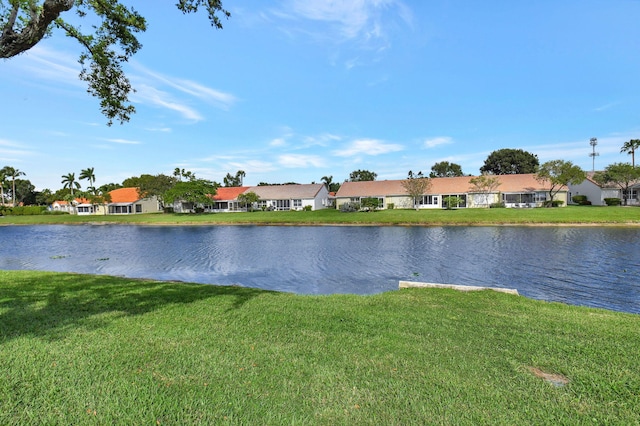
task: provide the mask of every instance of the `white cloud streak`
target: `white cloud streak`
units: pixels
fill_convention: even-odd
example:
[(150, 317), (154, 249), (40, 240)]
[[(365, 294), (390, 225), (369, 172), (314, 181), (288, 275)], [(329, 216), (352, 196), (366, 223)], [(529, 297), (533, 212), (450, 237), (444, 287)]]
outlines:
[(401, 151), (404, 149), (403, 145), (386, 143), (382, 141), (373, 139), (362, 139), (360, 140), (356, 140), (343, 149), (333, 151), (333, 155), (339, 157), (350, 157), (360, 155), (366, 155), (375, 156), (388, 153)]
[(186, 119), (193, 121), (202, 121), (204, 118), (197, 110), (183, 103), (177, 101), (168, 93), (157, 89), (148, 85), (141, 85), (137, 87), (137, 92), (132, 95), (132, 99), (142, 103), (147, 103), (154, 106), (168, 109), (177, 112)]
[(427, 148), (432, 148), (443, 145), (447, 145), (453, 143), (453, 139), (450, 137), (436, 137), (434, 138), (428, 139), (424, 141), (424, 146)]
[(287, 4), (288, 15), (296, 17), (330, 24), (342, 40), (349, 40), (358, 39), (365, 40), (385, 38), (382, 21), (383, 16), (389, 15), (389, 9), (396, 7), (399, 11), (398, 15), (406, 22), (410, 22), (412, 18), (409, 10), (400, 0), (362, 0), (340, 1), (314, 0), (289, 0)]
[(318, 168), (325, 167), (327, 165), (325, 161), (322, 157), (314, 155), (292, 154), (283, 154), (278, 157), (278, 162), (282, 167), (289, 168), (299, 168), (314, 167)]
[(123, 139), (115, 138), (111, 138), (109, 139), (103, 139), (106, 141), (118, 144), (124, 144), (137, 145), (142, 143), (143, 142), (132, 140)]

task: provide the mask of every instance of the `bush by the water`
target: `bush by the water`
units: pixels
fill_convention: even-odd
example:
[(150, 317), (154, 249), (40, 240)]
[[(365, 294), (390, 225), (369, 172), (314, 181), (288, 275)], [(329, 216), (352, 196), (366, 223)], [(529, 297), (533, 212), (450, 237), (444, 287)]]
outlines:
[(360, 203), (356, 202), (346, 202), (348, 203), (341, 204), (340, 207), (340, 211), (343, 212), (357, 212), (359, 211), (361, 207)]
[(15, 207), (7, 208), (2, 210), (2, 214), (7, 215), (19, 216), (32, 215), (40, 215), (47, 214), (47, 206), (17, 206)]

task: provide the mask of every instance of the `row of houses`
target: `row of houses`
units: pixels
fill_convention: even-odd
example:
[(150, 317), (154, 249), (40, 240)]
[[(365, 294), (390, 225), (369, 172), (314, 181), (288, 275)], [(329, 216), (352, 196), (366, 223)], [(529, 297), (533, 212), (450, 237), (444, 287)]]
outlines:
[[(475, 190), (469, 181), (474, 177), (468, 176), (430, 179), (431, 184), (426, 194), (419, 198), (416, 206), (403, 185), (404, 180), (391, 180), (356, 182), (344, 182), (336, 193), (330, 193), (324, 184), (279, 185), (261, 186), (220, 187), (207, 205), (197, 206), (206, 212), (231, 212), (246, 211), (246, 207), (237, 199), (240, 194), (254, 192), (260, 201), (251, 208), (278, 211), (301, 210), (318, 210), (328, 208), (339, 208), (346, 203), (360, 202), (365, 198), (377, 198), (381, 209), (397, 208), (439, 209), (444, 207), (447, 197), (455, 197), (458, 208), (485, 208), (495, 203), (504, 203), (507, 208), (529, 208), (542, 206), (549, 198), (549, 185), (538, 181), (534, 173), (517, 175), (497, 175), (498, 185), (490, 191)], [(156, 197), (141, 198), (136, 188), (121, 188), (110, 192), (112, 202), (102, 205), (95, 205), (84, 199), (77, 199), (72, 204), (62, 201), (54, 202), (51, 210), (73, 212), (80, 215), (97, 214), (136, 214), (162, 211), (164, 207)], [(627, 194), (623, 194), (620, 189), (599, 185), (590, 176), (581, 184), (561, 188), (553, 198), (565, 205), (570, 204), (572, 195), (586, 195), (593, 205), (605, 205), (604, 198), (627, 197), (629, 204), (637, 204), (640, 191), (640, 182), (631, 188)], [(175, 212), (191, 212), (197, 207), (190, 203), (176, 202), (172, 207)]]

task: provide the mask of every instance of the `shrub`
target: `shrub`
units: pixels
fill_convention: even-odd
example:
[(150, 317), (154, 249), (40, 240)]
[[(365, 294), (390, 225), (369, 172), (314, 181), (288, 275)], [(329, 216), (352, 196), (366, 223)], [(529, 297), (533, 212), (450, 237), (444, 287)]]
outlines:
[(573, 203), (580, 205), (587, 205), (591, 203), (589, 201), (588, 203), (587, 196), (585, 195), (574, 195), (572, 198)]
[(18, 216), (35, 215), (41, 215), (45, 214), (47, 207), (45, 206), (17, 206), (5, 210), (3, 214), (10, 215)]
[(505, 202), (497, 202), (495, 203), (491, 203), (489, 207), (492, 208), (504, 208), (506, 207)]
[(163, 212), (166, 213), (174, 213), (174, 207), (169, 206), (165, 206), (163, 209)]
[(543, 204), (544, 207), (560, 207), (564, 202), (560, 200), (545, 200)]
[(621, 199), (617, 198), (605, 198), (604, 201), (607, 205), (608, 206), (617, 206), (621, 205)]
[(194, 211), (197, 215), (198, 214), (204, 213), (204, 208), (202, 207), (195, 207)]
[(393, 209), (395, 208), (395, 204), (393, 203), (388, 203), (387, 205), (387, 209)]
[(312, 206), (310, 205), (306, 205), (303, 207), (303, 211), (312, 211)]
[(340, 206), (340, 211), (343, 212), (355, 212), (359, 211), (361, 207), (360, 203), (356, 202), (348, 202), (341, 205)]

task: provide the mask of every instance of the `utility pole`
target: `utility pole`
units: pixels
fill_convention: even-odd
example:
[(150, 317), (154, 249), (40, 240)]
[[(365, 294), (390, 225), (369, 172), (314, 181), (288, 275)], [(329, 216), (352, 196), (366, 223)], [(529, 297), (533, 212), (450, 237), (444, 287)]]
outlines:
[(590, 157), (592, 157), (592, 172), (595, 172), (595, 157), (600, 155), (598, 154), (600, 153), (595, 152), (595, 148), (597, 144), (597, 138), (594, 137), (590, 139), (590, 144), (592, 148), (592, 153), (589, 154)]

